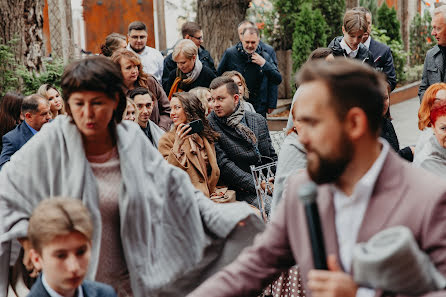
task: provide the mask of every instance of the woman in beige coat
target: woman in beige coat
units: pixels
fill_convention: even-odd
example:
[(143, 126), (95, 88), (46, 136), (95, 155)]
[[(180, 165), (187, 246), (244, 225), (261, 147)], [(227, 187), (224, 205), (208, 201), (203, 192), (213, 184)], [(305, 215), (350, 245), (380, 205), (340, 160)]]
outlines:
[[(170, 116), (173, 122), (174, 126), (171, 131), (164, 134), (159, 141), (158, 148), (160, 152), (169, 163), (182, 169), (187, 172), (193, 185), (208, 197), (214, 192), (220, 175), (220, 171), (217, 164), (214, 142), (218, 139), (218, 133), (212, 130), (205, 116), (205, 110), (200, 100), (193, 94), (183, 92), (174, 94), (170, 102), (171, 110)], [(198, 119), (202, 121), (204, 129), (200, 133), (188, 134), (193, 129), (187, 124)]]

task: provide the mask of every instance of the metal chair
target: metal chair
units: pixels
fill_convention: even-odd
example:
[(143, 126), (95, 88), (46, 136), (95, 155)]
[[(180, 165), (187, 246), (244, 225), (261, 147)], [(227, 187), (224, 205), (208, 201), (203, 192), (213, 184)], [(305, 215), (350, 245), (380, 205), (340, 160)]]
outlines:
[[(259, 166), (251, 165), (250, 167), (253, 178), (257, 196), (259, 208), (265, 222), (269, 221), (268, 220), (271, 203), (272, 195), (274, 189), (274, 185), (275, 169), (278, 162), (272, 162), (267, 164)], [(265, 187), (262, 189), (262, 183), (265, 183)]]

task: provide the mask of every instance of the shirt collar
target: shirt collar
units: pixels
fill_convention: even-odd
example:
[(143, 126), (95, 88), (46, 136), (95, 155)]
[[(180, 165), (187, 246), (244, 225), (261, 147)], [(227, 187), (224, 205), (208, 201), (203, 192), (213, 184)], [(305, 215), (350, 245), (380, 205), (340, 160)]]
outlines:
[[(59, 294), (54, 290), (50, 287), (45, 278), (45, 276), (42, 272), (42, 278), (41, 276), (42, 283), (45, 289), (51, 297), (63, 297), (63, 296)], [(77, 289), (75, 296), (76, 297), (84, 297), (82, 288), (80, 285)]]
[(363, 43), (368, 49), (370, 48), (371, 38), (371, 36), (369, 36), (367, 40)]
[[(378, 177), (384, 165), (385, 160), (388, 154), (390, 145), (389, 146), (388, 142), (381, 138), (379, 138), (379, 142), (383, 145), (380, 153), (378, 157), (373, 164), (369, 169), (361, 178), (354, 187), (353, 193), (350, 198), (356, 199), (359, 195), (360, 196), (365, 199), (369, 199), (371, 196), (376, 183)], [(346, 195), (333, 183), (329, 184), (334, 194), (335, 193), (340, 192), (344, 196)]]
[(354, 58), (355, 58), (359, 50), (359, 45), (357, 49), (353, 51), (346, 43), (343, 37), (340, 43), (341, 48), (343, 48), (346, 52), (349, 57)]
[(27, 120), (24, 121), (26, 125), (31, 131), (34, 136), (38, 131), (31, 127), (26, 121)]

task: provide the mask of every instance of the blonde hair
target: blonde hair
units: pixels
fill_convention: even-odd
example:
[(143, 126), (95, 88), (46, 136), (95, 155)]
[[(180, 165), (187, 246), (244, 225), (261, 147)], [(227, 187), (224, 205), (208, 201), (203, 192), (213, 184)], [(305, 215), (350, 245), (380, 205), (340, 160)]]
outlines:
[(192, 89), (188, 92), (196, 96), (201, 102), (205, 110), (205, 114), (207, 115), (209, 110), (209, 106), (207, 98), (208, 97), (207, 94), (211, 92), (210, 91), (208, 88), (202, 87), (196, 87)]
[[(48, 96), (48, 91), (51, 89), (53, 89), (61, 96), (61, 94), (57, 88), (50, 84), (44, 84), (40, 86), (37, 92), (37, 94), (42, 96), (47, 99), (49, 99)], [(50, 110), (50, 112), (53, 119), (58, 115), (64, 115), (68, 113), (65, 110), (65, 103), (63, 99), (61, 97), (61, 100), (62, 108), (57, 112), (59, 113), (55, 115), (54, 116)]]
[(88, 240), (91, 240), (93, 232), (93, 227), (92, 220), (88, 211), (81, 201), (73, 198), (56, 197), (43, 200), (39, 204), (34, 210), (29, 220), (28, 235), (31, 245), (38, 253), (41, 253), (43, 246), (58, 236), (67, 235), (73, 232), (78, 232), (85, 236)]
[(198, 49), (194, 42), (188, 39), (183, 39), (177, 43), (172, 54), (172, 57), (174, 61), (178, 56), (179, 54), (183, 53), (186, 58), (188, 59), (192, 59), (193, 57), (198, 55)]
[(126, 107), (123, 114), (123, 118), (127, 117), (126, 116), (127, 111), (129, 103), (131, 106), (132, 104), (135, 109), (135, 122), (137, 122), (139, 113), (139, 111), (135, 102), (131, 99), (127, 97), (126, 100), (127, 98), (126, 102), (127, 101)]
[(344, 15), (343, 20), (343, 24), (344, 30), (348, 33), (354, 33), (360, 31), (366, 32), (368, 29), (368, 25), (366, 15), (364, 12), (357, 10), (348, 10)]
[(436, 98), (438, 91), (442, 90), (446, 90), (446, 83), (441, 82), (439, 83), (435, 83), (430, 86), (425, 92), (420, 105), (418, 113), (418, 119), (419, 117), (418, 126), (419, 130), (423, 130), (427, 127), (431, 127), (432, 125), (430, 118), (431, 112), (432, 107)]

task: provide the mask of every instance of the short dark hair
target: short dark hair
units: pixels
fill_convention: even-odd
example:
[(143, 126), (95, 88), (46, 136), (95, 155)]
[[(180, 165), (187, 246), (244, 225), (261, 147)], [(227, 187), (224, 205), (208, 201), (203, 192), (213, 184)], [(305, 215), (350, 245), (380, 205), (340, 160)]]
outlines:
[(49, 104), (48, 99), (38, 94), (32, 94), (30, 95), (25, 97), (23, 100), (21, 107), (21, 111), (23, 114), (27, 112), (29, 112), (33, 113), (38, 112), (38, 107), (41, 100), (43, 100)]
[(317, 48), (311, 53), (310, 54), (307, 61), (319, 59), (323, 59), (325, 58), (331, 54), (333, 54), (333, 52), (331, 48)]
[(155, 101), (155, 99), (153, 95), (150, 91), (149, 89), (142, 87), (136, 87), (128, 92), (127, 95), (129, 98), (133, 100), (137, 95), (144, 95), (149, 94), (153, 101)]
[(224, 85), (225, 85), (228, 93), (233, 96), (234, 95), (236, 94), (239, 95), (239, 90), (237, 85), (232, 78), (220, 76), (212, 80), (209, 89), (214, 90)]
[(244, 20), (238, 24), (237, 28), (240, 28), (242, 25), (247, 24), (249, 23), (251, 26), (256, 27), (255, 23), (251, 21), (247, 20)]
[(181, 28), (183, 39), (187, 36), (186, 35), (192, 36), (196, 33), (202, 30), (201, 29), (201, 28), (197, 23), (193, 22), (185, 22), (187, 23), (183, 24), (182, 28)]
[(260, 36), (260, 32), (257, 27), (248, 27), (243, 30), (242, 35), (246, 35), (244, 34), (247, 33), (256, 34), (259, 38)]
[(329, 63), (322, 60), (316, 60), (305, 63), (299, 72), (297, 80), (300, 85), (304, 83), (315, 81), (323, 81), (329, 90), (331, 95), (330, 99), (336, 112), (341, 120), (343, 119), (349, 110), (355, 106), (363, 110), (367, 117), (370, 131), (377, 134), (382, 125), (382, 112), (384, 107), (383, 96), (383, 86), (385, 79), (382, 73), (379, 73), (367, 65), (365, 65), (353, 59), (335, 58), (335, 60)]
[(128, 33), (129, 35), (132, 30), (143, 30), (147, 32), (147, 27), (143, 22), (139, 21), (135, 21), (131, 23), (130, 23), (128, 27)]
[(121, 122), (124, 111), (126, 107), (126, 98), (123, 90), (124, 88), (122, 74), (119, 66), (110, 59), (103, 56), (92, 56), (74, 62), (67, 66), (65, 69), (61, 79), (61, 86), (63, 94), (63, 98), (68, 114), (71, 114), (68, 101), (72, 93), (80, 91), (95, 91), (104, 93), (111, 99), (118, 100), (118, 105), (114, 115), (114, 118), (117, 123)]

